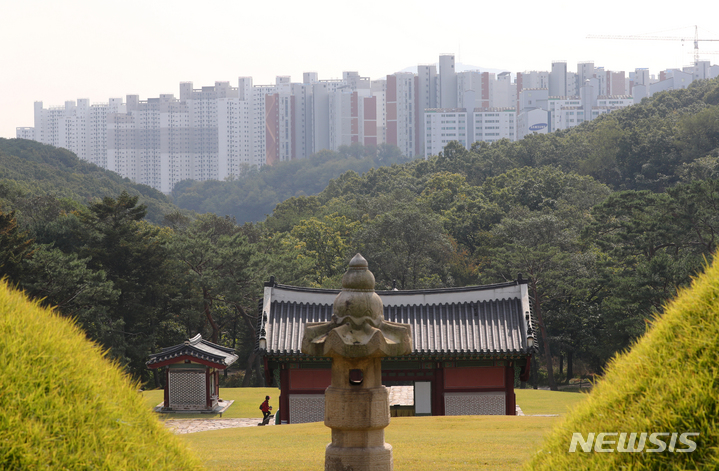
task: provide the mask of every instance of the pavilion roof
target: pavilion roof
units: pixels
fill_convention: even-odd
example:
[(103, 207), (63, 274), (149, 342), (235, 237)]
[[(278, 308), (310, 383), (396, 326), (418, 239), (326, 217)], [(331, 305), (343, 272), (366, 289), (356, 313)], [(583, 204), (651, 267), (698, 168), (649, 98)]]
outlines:
[(150, 355), (150, 360), (145, 364), (150, 368), (155, 368), (169, 364), (182, 361), (186, 359), (195, 360), (200, 363), (207, 364), (211, 364), (221, 369), (228, 367), (239, 358), (234, 349), (221, 346), (202, 339), (201, 333), (181, 344), (164, 348), (161, 352)]
[[(388, 321), (411, 324), (412, 330), (413, 351), (408, 357), (481, 356), (526, 355), (532, 353), (534, 349), (527, 344), (528, 327), (532, 325), (526, 281), (521, 279), (510, 283), (453, 288), (401, 291), (377, 291), (384, 304), (384, 318)], [(308, 357), (300, 352), (305, 323), (311, 322), (327, 322), (331, 319), (334, 299), (340, 290), (314, 289), (275, 284), (271, 282), (265, 285), (265, 292), (258, 329), (258, 338), (264, 335), (267, 345), (265, 354), (271, 357)]]

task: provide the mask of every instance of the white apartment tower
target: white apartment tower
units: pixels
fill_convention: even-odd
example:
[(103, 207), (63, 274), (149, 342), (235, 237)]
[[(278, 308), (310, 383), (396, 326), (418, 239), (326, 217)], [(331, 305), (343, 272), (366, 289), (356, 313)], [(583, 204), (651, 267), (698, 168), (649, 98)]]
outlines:
[(548, 86), (549, 90), (549, 96), (560, 97), (567, 96), (567, 65), (565, 61), (556, 61), (552, 63), (551, 71), (549, 74), (549, 82)]
[(386, 142), (387, 134), (386, 130), (387, 126), (386, 97), (387, 82), (386, 79), (380, 79), (371, 81), (371, 89), (372, 95), (375, 99), (376, 108), (377, 144), (384, 143)]
[(387, 118), (386, 142), (398, 146), (404, 155), (414, 157), (417, 153), (419, 136), (417, 134), (417, 129), (415, 112), (416, 106), (415, 92), (416, 88), (416, 76), (411, 73), (398, 73), (387, 76), (386, 102), (387, 110)]
[(457, 79), (455, 67), (455, 58), (454, 54), (442, 54), (439, 58), (438, 105), (441, 108), (457, 108), (458, 103), (457, 98)]
[[(463, 108), (471, 110), (482, 105), (481, 101), (482, 95), (481, 96), (483, 82), (481, 72), (477, 71), (465, 71), (456, 74), (457, 90), (457, 100), (458, 108)], [(465, 94), (471, 91), (474, 93)]]
[[(425, 129), (424, 110), (437, 108), (437, 97), (438, 79), (435, 65), (419, 65), (417, 79), (417, 103), (416, 110), (418, 127), (417, 131), (421, 137), (425, 135)], [(422, 155), (426, 155), (424, 148), (424, 139), (422, 139), (421, 148), (417, 151)]]
[(496, 108), (486, 109), (477, 108), (469, 112), (463, 108), (454, 109), (426, 109), (424, 114), (425, 134), (425, 150), (424, 157), (428, 158), (441, 152), (450, 141), (457, 141), (469, 150), (474, 142), (481, 141), (492, 143), (502, 139), (516, 140), (516, 114), (513, 108), (500, 109)]
[(530, 89), (549, 88), (549, 72), (543, 71), (527, 71), (517, 74), (518, 93), (525, 89)]
[(603, 94), (608, 95), (627, 95), (625, 73), (624, 71), (618, 72), (611, 71), (607, 71), (605, 83), (606, 83), (605, 89)]
[(489, 85), (493, 85), (492, 94), (492, 101), (488, 103), (483, 102), (482, 108), (488, 108), (492, 107), (499, 108), (512, 108), (516, 106), (517, 98), (517, 91), (516, 86), (512, 81), (512, 77), (510, 72), (503, 72), (496, 76), (496, 81), (490, 81)]
[(267, 115), (267, 105), (265, 101), (267, 96), (277, 94), (277, 85), (256, 85), (252, 87), (250, 111), (251, 129), (253, 144), (253, 151), (252, 164), (259, 166), (267, 164), (267, 143), (266, 139)]
[(293, 83), (291, 93), (293, 98), (294, 114), (293, 113), (294, 132), (293, 137), (294, 158), (301, 159), (306, 158), (314, 153), (313, 142), (311, 138), (313, 131), (312, 127), (313, 119), (312, 113), (314, 108), (312, 107), (313, 97), (312, 92), (314, 87), (309, 83)]
[(469, 142), (468, 138), (467, 111), (462, 108), (448, 109), (440, 108), (438, 109), (429, 109), (425, 110), (424, 115), (425, 134), (424, 138), (425, 144), (425, 152), (424, 157), (428, 158), (433, 155), (438, 155), (450, 141), (459, 141), (463, 146), (467, 147)]
[(585, 62), (581, 62), (577, 64), (576, 84), (576, 88), (577, 92), (584, 86), (585, 82), (595, 76), (595, 70), (593, 61), (587, 61)]
[(478, 109), (473, 110), (472, 125), (472, 142), (480, 141), (492, 143), (502, 139), (516, 140), (516, 113), (514, 108), (502, 108)]

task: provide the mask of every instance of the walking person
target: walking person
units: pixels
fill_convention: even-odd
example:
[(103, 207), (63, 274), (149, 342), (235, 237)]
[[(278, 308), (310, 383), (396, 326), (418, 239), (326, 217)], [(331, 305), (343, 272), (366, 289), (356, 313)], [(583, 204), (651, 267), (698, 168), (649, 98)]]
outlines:
[(265, 400), (260, 406), (260, 410), (262, 411), (263, 415), (263, 420), (261, 424), (259, 425), (265, 425), (269, 422), (269, 418), (271, 414), (272, 407), (269, 404), (270, 396), (266, 396)]

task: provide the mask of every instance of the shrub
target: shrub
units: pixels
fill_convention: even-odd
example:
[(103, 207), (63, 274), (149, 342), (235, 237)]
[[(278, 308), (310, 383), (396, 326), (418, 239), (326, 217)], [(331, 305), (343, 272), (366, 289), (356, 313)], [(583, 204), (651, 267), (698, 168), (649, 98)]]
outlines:
[[(653, 469), (719, 469), (717, 422), (719, 413), (719, 258), (671, 303), (630, 351), (619, 355), (610, 362), (604, 378), (598, 381), (588, 400), (580, 404), (548, 437), (543, 447), (528, 465), (533, 469), (561, 470), (566, 469), (646, 470)], [(646, 452), (660, 447), (647, 440), (643, 452), (616, 452), (621, 435), (604, 437), (616, 443), (601, 447), (614, 452), (584, 452), (579, 445), (574, 453), (569, 452), (573, 433), (581, 433), (586, 440), (589, 433), (626, 433), (629, 439), (631, 433), (699, 433), (689, 439), (696, 442), (696, 450), (692, 452), (670, 452), (671, 436), (658, 436), (668, 447), (664, 452)], [(675, 449), (686, 449), (690, 447), (677, 441)]]
[(148, 410), (138, 392), (138, 384), (132, 382), (117, 366), (106, 359), (99, 347), (87, 340), (76, 324), (28, 300), (22, 293), (9, 289), (5, 282), (0, 281), (0, 469), (103, 469), (107, 470), (124, 469), (199, 469), (199, 462)]

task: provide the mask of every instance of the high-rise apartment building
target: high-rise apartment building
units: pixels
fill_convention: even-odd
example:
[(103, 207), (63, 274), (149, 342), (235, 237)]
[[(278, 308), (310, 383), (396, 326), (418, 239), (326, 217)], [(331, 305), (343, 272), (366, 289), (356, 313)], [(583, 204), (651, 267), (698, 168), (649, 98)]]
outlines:
[(293, 147), (295, 153), (293, 158), (300, 159), (306, 158), (314, 153), (313, 140), (312, 138), (313, 134), (313, 88), (312, 83), (307, 82), (292, 84), (292, 95), (294, 102), (294, 111), (293, 120), (294, 124)]
[[(512, 108), (516, 106), (517, 96), (516, 86), (512, 80), (512, 74), (509, 72), (504, 72), (497, 75), (495, 81), (490, 79), (490, 74), (486, 73), (487, 77), (483, 73), (483, 85), (482, 96), (483, 98), (485, 89), (489, 92), (491, 84), (492, 98), (491, 102), (482, 98), (481, 108)], [(486, 86), (484, 82), (488, 82)]]
[(386, 100), (386, 87), (387, 83), (386, 79), (380, 79), (371, 81), (371, 88), (372, 96), (375, 100), (376, 108), (377, 138), (377, 144), (385, 143), (387, 138), (386, 125), (387, 121)]
[(501, 108), (479, 109), (474, 110), (472, 118), (472, 136), (470, 144), (477, 141), (492, 143), (501, 139), (516, 140), (516, 113), (514, 108)]
[(482, 105), (481, 100), (482, 84), (482, 75), (480, 71), (465, 71), (456, 74), (457, 92), (457, 104), (458, 108), (465, 108), (471, 110)]
[[(417, 88), (416, 121), (419, 125), (417, 131), (420, 136), (425, 136), (425, 131), (424, 110), (429, 109), (433, 109), (438, 107), (438, 79), (436, 65), (418, 65)], [(422, 139), (418, 151), (421, 155), (425, 155), (424, 144), (424, 139)]]
[(436, 109), (427, 109), (424, 113), (425, 134), (424, 138), (425, 144), (425, 159), (442, 151), (447, 144), (452, 141), (459, 141), (462, 145), (466, 147), (469, 141), (469, 135), (467, 112), (464, 108), (440, 108)]
[(455, 66), (455, 59), (454, 54), (442, 54), (439, 58), (438, 96), (438, 106), (441, 108), (456, 108), (458, 104), (457, 97), (457, 78)]
[(516, 114), (513, 108), (501, 109), (497, 108), (489, 109), (476, 108), (469, 112), (465, 108), (445, 109), (429, 109), (424, 111), (425, 133), (425, 158), (439, 154), (450, 141), (457, 141), (468, 150), (474, 142), (482, 141), (491, 143), (503, 139), (515, 140), (516, 134)]
[(626, 88), (625, 71), (616, 72), (612, 71), (606, 71), (606, 86), (603, 95), (626, 95)]
[(558, 97), (567, 96), (567, 65), (565, 61), (553, 61), (551, 67), (551, 71), (549, 74), (549, 81), (548, 86), (549, 92), (549, 96)]
[(404, 155), (414, 157), (419, 147), (417, 131), (420, 127), (416, 123), (415, 109), (417, 100), (415, 94), (417, 80), (415, 74), (404, 72), (387, 76), (386, 104), (387, 108), (387, 118), (386, 142), (398, 146)]
[(586, 62), (581, 62), (577, 64), (576, 85), (576, 90), (579, 91), (584, 86), (585, 82), (595, 76), (595, 69), (593, 61), (588, 61)]
[(549, 72), (543, 71), (525, 71), (517, 74), (518, 93), (525, 89), (532, 89), (549, 88)]

